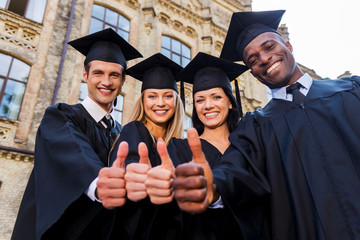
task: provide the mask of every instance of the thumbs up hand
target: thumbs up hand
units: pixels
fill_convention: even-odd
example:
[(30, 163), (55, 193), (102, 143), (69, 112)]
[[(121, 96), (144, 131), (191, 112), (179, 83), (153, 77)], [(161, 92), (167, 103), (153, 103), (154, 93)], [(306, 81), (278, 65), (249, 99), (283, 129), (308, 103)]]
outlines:
[(188, 143), (193, 154), (193, 158), (191, 162), (182, 164), (176, 167), (175, 171), (176, 177), (173, 183), (174, 195), (181, 210), (193, 213), (200, 213), (206, 210), (208, 206), (212, 203), (215, 191), (215, 185), (213, 185), (213, 177), (211, 169), (201, 149), (201, 143), (197, 132), (194, 128), (190, 128), (187, 132), (188, 139)]
[(102, 168), (99, 172), (96, 191), (95, 192), (97, 198), (100, 199), (104, 207), (110, 209), (124, 205), (126, 201), (126, 193), (124, 176), (125, 174), (125, 160), (128, 154), (128, 142), (121, 142), (119, 146), (116, 159), (111, 167)]
[(150, 161), (148, 157), (148, 150), (145, 143), (141, 142), (138, 146), (138, 153), (140, 158), (139, 163), (132, 163), (128, 165), (127, 164), (125, 176), (126, 184), (127, 198), (133, 201), (137, 202), (147, 197), (145, 182), (147, 178), (147, 173), (151, 167)]
[(174, 167), (172, 162), (167, 151), (166, 145), (163, 139), (159, 138), (157, 144), (157, 150), (160, 156), (162, 164), (153, 168), (148, 171), (147, 178), (146, 182), (145, 182), (147, 190), (147, 194), (148, 194), (152, 203), (157, 204), (163, 204), (171, 202), (173, 198), (172, 184), (174, 175)]

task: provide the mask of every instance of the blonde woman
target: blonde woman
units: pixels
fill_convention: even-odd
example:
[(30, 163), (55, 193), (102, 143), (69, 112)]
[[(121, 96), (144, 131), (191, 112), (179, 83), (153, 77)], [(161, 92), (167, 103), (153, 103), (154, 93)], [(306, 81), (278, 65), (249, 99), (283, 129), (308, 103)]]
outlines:
[[(159, 53), (158, 53), (135, 65), (127, 70), (127, 74), (137, 79), (142, 82), (141, 95), (136, 104), (130, 122), (124, 126), (111, 157), (111, 161), (115, 160), (120, 142), (126, 141), (129, 146), (129, 152), (125, 161), (126, 171), (125, 175), (127, 196), (128, 200), (124, 207), (118, 209), (117, 220), (113, 228), (116, 235), (122, 237), (118, 239), (176, 239), (175, 233), (179, 231), (173, 229), (180, 226), (177, 220), (179, 210), (175, 202), (159, 206), (153, 205), (149, 200), (145, 184), (147, 170), (161, 164), (161, 160), (156, 148), (156, 143), (160, 137), (167, 145), (172, 137), (181, 138), (183, 133), (184, 111), (183, 105), (178, 93), (175, 76), (182, 70), (181, 66)], [(146, 145), (148, 153), (145, 157), (139, 155), (138, 147), (143, 147)], [(163, 216), (158, 220), (157, 216)]]

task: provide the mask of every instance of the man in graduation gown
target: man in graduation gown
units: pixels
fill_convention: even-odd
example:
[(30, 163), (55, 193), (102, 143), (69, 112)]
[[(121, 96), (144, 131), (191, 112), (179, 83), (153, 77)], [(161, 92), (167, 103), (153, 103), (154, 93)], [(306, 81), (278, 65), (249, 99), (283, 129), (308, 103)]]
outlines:
[(142, 55), (110, 28), (69, 42), (69, 44), (85, 56), (83, 76), (88, 86), (88, 96), (81, 104), (71, 105), (60, 103), (47, 108), (38, 130), (36, 138), (34, 168), (24, 194), (13, 233), (12, 239), (107, 239), (112, 226), (114, 212), (104, 208), (97, 198), (96, 190), (97, 178), (100, 170), (107, 166), (111, 166), (109, 155), (114, 141), (120, 132), (122, 126), (111, 117), (115, 99), (120, 93), (125, 77), (126, 61)]
[[(230, 204), (236, 205), (247, 200), (247, 196), (237, 184), (246, 184), (243, 177), (249, 175), (248, 181), (259, 183), (257, 191), (261, 191), (269, 183), (271, 187), (271, 193), (265, 206), (266, 219), (263, 238), (280, 240), (297, 239), (360, 239), (360, 113), (360, 78), (356, 76), (335, 80), (315, 81), (307, 74), (303, 73), (294, 60), (291, 44), (283, 40), (276, 30), (284, 11), (269, 11), (265, 12), (242, 12), (233, 14), (221, 57), (235, 61), (244, 61), (256, 78), (271, 89), (273, 98), (264, 108), (248, 114), (242, 118), (238, 128), (230, 135), (232, 150), (225, 154), (213, 172), (214, 182), (220, 195), (227, 199), (231, 199)], [(193, 199), (180, 192), (181, 200), (186, 203), (182, 207), (195, 211), (189, 206)], [(175, 180), (174, 185), (183, 191), (190, 188), (180, 183), (178, 187)], [(184, 199), (191, 199), (187, 203)]]

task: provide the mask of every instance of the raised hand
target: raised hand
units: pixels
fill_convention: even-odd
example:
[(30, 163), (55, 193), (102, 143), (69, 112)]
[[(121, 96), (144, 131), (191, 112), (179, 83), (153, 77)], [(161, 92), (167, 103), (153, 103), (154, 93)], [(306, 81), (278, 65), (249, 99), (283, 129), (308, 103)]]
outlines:
[(151, 164), (148, 155), (148, 150), (145, 143), (141, 142), (138, 146), (138, 153), (140, 158), (139, 163), (132, 163), (128, 165), (127, 164), (125, 176), (126, 184), (127, 198), (135, 202), (137, 202), (147, 197), (145, 182), (147, 178), (147, 171), (151, 168)]
[(110, 209), (124, 205), (126, 201), (126, 193), (124, 176), (125, 174), (125, 160), (128, 154), (128, 142), (121, 142), (119, 146), (116, 159), (111, 167), (107, 167), (103, 168), (99, 171), (99, 177), (97, 183), (96, 195), (101, 201), (104, 207)]
[(182, 164), (176, 167), (175, 172), (176, 177), (173, 183), (174, 195), (180, 208), (184, 211), (192, 213), (200, 213), (206, 210), (208, 206), (212, 203), (214, 196), (213, 177), (211, 169), (201, 149), (201, 143), (198, 135), (196, 129), (191, 128), (187, 131), (188, 143), (193, 155), (193, 159), (191, 162)]
[(157, 150), (160, 156), (162, 164), (153, 168), (148, 171), (147, 178), (146, 182), (145, 182), (148, 194), (152, 203), (157, 204), (163, 204), (171, 202), (173, 199), (172, 183), (174, 175), (174, 167), (169, 155), (167, 149), (166, 145), (162, 138), (159, 138), (157, 144)]

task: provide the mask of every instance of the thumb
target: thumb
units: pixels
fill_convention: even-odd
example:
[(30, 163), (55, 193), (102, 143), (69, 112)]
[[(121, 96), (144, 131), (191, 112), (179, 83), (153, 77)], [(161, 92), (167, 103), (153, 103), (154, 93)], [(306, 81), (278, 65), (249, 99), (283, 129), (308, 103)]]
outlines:
[(129, 149), (128, 144), (128, 143), (124, 141), (120, 143), (117, 153), (117, 157), (112, 166), (112, 167), (125, 168), (125, 160), (128, 154)]
[(144, 142), (140, 142), (138, 146), (138, 152), (140, 159), (139, 158), (139, 163), (141, 163), (149, 165), (151, 168), (151, 164), (148, 156), (148, 150), (146, 144)]
[(159, 138), (157, 144), (157, 150), (161, 159), (162, 164), (161, 164), (163, 168), (172, 172), (174, 171), (174, 166), (172, 160), (171, 160), (169, 155), (167, 149), (166, 145), (163, 139), (161, 138)]
[(212, 202), (214, 198), (213, 180), (213, 176), (212, 171), (207, 161), (205, 156), (202, 151), (200, 138), (199, 137), (197, 132), (195, 128), (191, 128), (187, 131), (188, 143), (189, 145), (193, 155), (193, 159), (192, 161), (201, 165), (204, 171), (204, 177), (206, 178), (207, 182), (207, 194), (208, 204), (210, 205)]
[(207, 163), (206, 159), (202, 151), (200, 138), (199, 137), (197, 132), (195, 128), (189, 128), (187, 132), (188, 143), (192, 152), (193, 158), (193, 162), (201, 164), (203, 163)]

